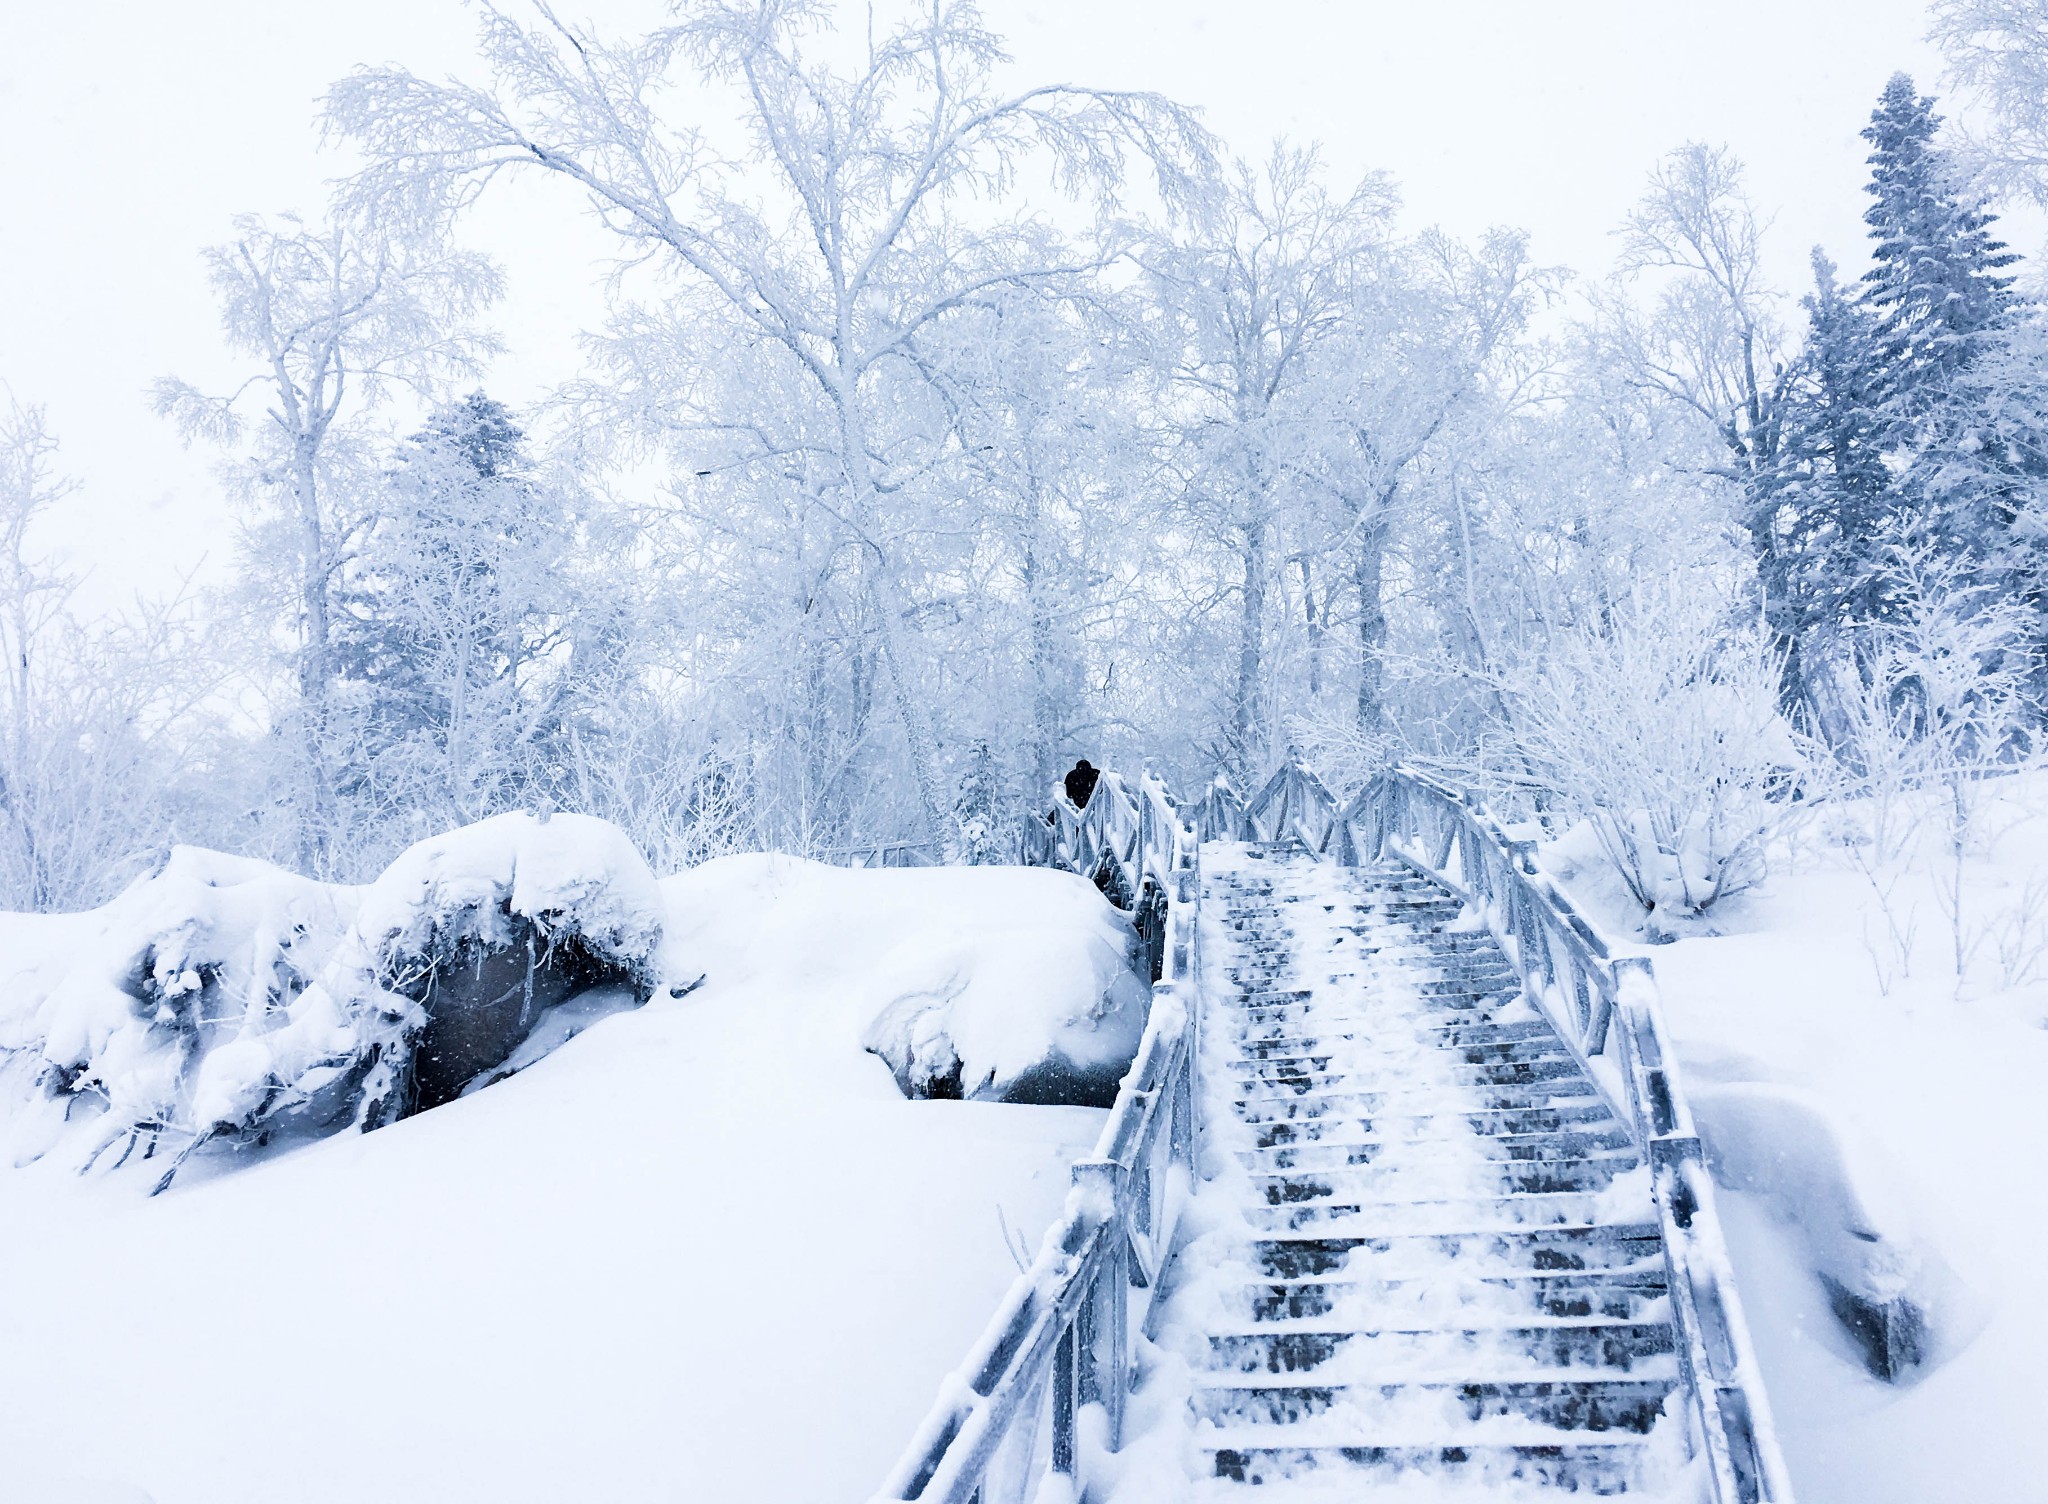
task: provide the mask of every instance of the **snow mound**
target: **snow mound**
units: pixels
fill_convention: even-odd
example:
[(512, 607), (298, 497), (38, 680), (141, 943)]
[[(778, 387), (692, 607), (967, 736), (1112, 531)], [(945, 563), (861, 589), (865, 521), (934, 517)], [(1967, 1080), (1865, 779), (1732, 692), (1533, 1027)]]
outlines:
[(365, 1129), (454, 1097), (477, 1073), (503, 1065), (548, 1010), (591, 985), (620, 984), (644, 1001), (659, 974), (664, 912), (656, 879), (622, 831), (591, 817), (506, 814), (410, 847), (367, 889), (324, 885), (258, 862), (182, 847), (157, 871), (90, 915), (0, 917), (0, 965), (12, 969), (0, 1038), (39, 1109), (17, 1139), (18, 1158), (53, 1148), (81, 1103), (101, 1109), (79, 1150), (86, 1165), (124, 1136), (150, 1154), (167, 1134), (180, 1139), (179, 1159), (212, 1139), (264, 1140), (279, 1131), (325, 1132), (350, 1119)]
[[(1142, 1037), (1151, 992), (1133, 965), (1134, 938), (1127, 921), (1086, 880), (1053, 870), (989, 867), (846, 871), (788, 856), (723, 857), (664, 884), (676, 914), (720, 912), (726, 921), (678, 936), (676, 944), (715, 980), (754, 975), (793, 988), (831, 987), (820, 1006), (833, 1041), (881, 1056), (905, 1096), (1102, 1106), (1111, 1101)], [(745, 925), (730, 922), (735, 911), (751, 916)]]
[(38, 1105), (17, 1124), (16, 1157), (33, 1157), (50, 1147), (78, 1102), (97, 1104), (117, 1134), (136, 1124), (191, 1124), (197, 1065), (211, 1052), (258, 1028), (301, 995), (331, 959), (354, 914), (361, 890), (313, 882), (259, 861), (183, 846), (99, 910), (69, 915), (0, 914), (0, 1050), (8, 1054), (7, 1075)]

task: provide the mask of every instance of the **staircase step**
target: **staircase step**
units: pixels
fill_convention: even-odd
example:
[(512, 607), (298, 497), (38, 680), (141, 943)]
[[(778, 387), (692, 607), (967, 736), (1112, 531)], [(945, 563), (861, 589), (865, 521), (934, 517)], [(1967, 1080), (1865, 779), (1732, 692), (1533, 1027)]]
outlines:
[(1253, 1124), (1347, 1115), (1366, 1120), (1375, 1114), (1396, 1116), (1467, 1117), (1475, 1113), (1563, 1110), (1595, 1106), (1600, 1117), (1611, 1114), (1595, 1085), (1581, 1076), (1519, 1086), (1472, 1083), (1457, 1091), (1408, 1088), (1377, 1091), (1313, 1089), (1295, 1093), (1249, 1093), (1236, 1104), (1240, 1120)]
[(1401, 1111), (1398, 1104), (1349, 1116), (1334, 1113), (1275, 1117), (1252, 1125), (1258, 1147), (1344, 1137), (1367, 1136), (1408, 1141), (1465, 1134), (1511, 1137), (1578, 1131), (1619, 1132), (1619, 1125), (1603, 1098), (1587, 1097), (1549, 1101), (1539, 1106), (1460, 1108), (1419, 1113)]
[[(1663, 1251), (1656, 1224), (1603, 1224), (1572, 1227), (1524, 1228), (1466, 1232), (1367, 1235), (1353, 1231), (1277, 1232), (1253, 1240), (1252, 1255), (1267, 1272), (1284, 1276), (1320, 1274), (1342, 1269), (1357, 1249), (1387, 1256), (1376, 1272), (1386, 1276), (1439, 1272), (1448, 1276), (1468, 1272), (1484, 1276), (1542, 1271), (1612, 1270), (1649, 1265), (1662, 1269)], [(1445, 1259), (1462, 1263), (1462, 1267), (1445, 1270)]]
[(1196, 1392), (1196, 1413), (1202, 1419), (1224, 1426), (1295, 1426), (1341, 1408), (1343, 1424), (1383, 1435), (1406, 1429), (1439, 1428), (1445, 1420), (1475, 1422), (1512, 1419), (1563, 1431), (1647, 1433), (1664, 1412), (1676, 1379), (1544, 1378), (1430, 1381), (1383, 1384), (1320, 1385), (1283, 1383), (1200, 1386)]
[(1255, 1176), (1295, 1171), (1314, 1172), (1370, 1166), (1381, 1160), (1389, 1148), (1450, 1141), (1504, 1166), (1598, 1164), (1620, 1171), (1639, 1162), (1624, 1130), (1618, 1124), (1606, 1131), (1492, 1136), (1448, 1137), (1444, 1139), (1384, 1139), (1335, 1135), (1305, 1142), (1239, 1151), (1238, 1158)]
[(1310, 1320), (1344, 1307), (1444, 1306), (1468, 1313), (1482, 1309), (1518, 1310), (1555, 1319), (1601, 1317), (1621, 1321), (1649, 1320), (1661, 1313), (1666, 1294), (1665, 1272), (1661, 1268), (1600, 1271), (1569, 1271), (1490, 1276), (1392, 1279), (1311, 1277), (1279, 1280), (1243, 1287), (1242, 1303), (1252, 1321)]
[(1473, 1195), (1512, 1196), (1549, 1193), (1598, 1194), (1618, 1175), (1634, 1169), (1639, 1162), (1632, 1154), (1593, 1159), (1537, 1161), (1494, 1160), (1472, 1163), (1427, 1160), (1378, 1166), (1360, 1162), (1319, 1169), (1295, 1167), (1272, 1173), (1254, 1171), (1251, 1178), (1255, 1190), (1270, 1208), (1348, 1199), (1369, 1201), (1419, 1178), (1441, 1180), (1453, 1174)]
[(1338, 1233), (1355, 1226), (1359, 1231), (1376, 1236), (1413, 1233), (1458, 1233), (1594, 1225), (1600, 1216), (1599, 1194), (1583, 1192), (1539, 1192), (1486, 1198), (1470, 1197), (1401, 1201), (1353, 1197), (1248, 1207), (1243, 1214), (1256, 1231), (1325, 1228)]
[(1368, 1497), (1372, 1481), (1408, 1475), (1457, 1477), (1461, 1484), (1490, 1487), (1514, 1484), (1596, 1494), (1618, 1494), (1643, 1481), (1648, 1470), (1647, 1448), (1641, 1440), (1456, 1443), (1359, 1445), (1337, 1442), (1321, 1445), (1260, 1445), (1248, 1438), (1242, 1444), (1211, 1447), (1215, 1477), (1253, 1484), (1276, 1482), (1313, 1472), (1343, 1471), (1361, 1474), (1360, 1498)]
[(1212, 1335), (1209, 1343), (1211, 1371), (1278, 1374), (1314, 1373), (1342, 1365), (1344, 1378), (1325, 1373), (1326, 1382), (1371, 1382), (1392, 1371), (1404, 1378), (1475, 1378), (1474, 1368), (1492, 1368), (1520, 1377), (1532, 1370), (1597, 1370), (1621, 1374), (1647, 1362), (1675, 1374), (1673, 1330), (1668, 1323), (1556, 1322), (1518, 1326), (1368, 1330), (1357, 1331), (1310, 1327)]
[[(1240, 1089), (1257, 1095), (1261, 1090), (1297, 1094), (1307, 1091), (1381, 1091), (1391, 1082), (1412, 1081), (1414, 1073), (1411, 1064), (1401, 1060), (1381, 1069), (1341, 1068), (1308, 1069), (1279, 1062), (1244, 1062), (1238, 1069)], [(1453, 1064), (1440, 1083), (1447, 1085), (1515, 1086), (1546, 1082), (1584, 1079), (1578, 1063), (1568, 1058), (1527, 1059)]]

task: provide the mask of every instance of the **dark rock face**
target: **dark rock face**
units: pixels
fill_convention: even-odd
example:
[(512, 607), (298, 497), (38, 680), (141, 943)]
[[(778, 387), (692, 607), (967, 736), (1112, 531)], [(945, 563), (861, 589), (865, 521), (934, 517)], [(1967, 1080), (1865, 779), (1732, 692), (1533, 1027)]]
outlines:
[(439, 958), (404, 993), (423, 1005), (428, 1021), (410, 1039), (408, 1079), (397, 1116), (408, 1116), (454, 1100), (471, 1080), (505, 1063), (548, 1009), (591, 987), (617, 983), (637, 987), (637, 979), (597, 960), (574, 939), (550, 943), (527, 921), (513, 917), (513, 941), (494, 948), (472, 939), (463, 941), (450, 956)]
[(1867, 1368), (1875, 1377), (1894, 1384), (1909, 1378), (1927, 1360), (1930, 1334), (1926, 1313), (1914, 1301), (1901, 1297), (1880, 1303), (1854, 1291), (1823, 1272), (1820, 1277), (1835, 1317), (1860, 1348)]

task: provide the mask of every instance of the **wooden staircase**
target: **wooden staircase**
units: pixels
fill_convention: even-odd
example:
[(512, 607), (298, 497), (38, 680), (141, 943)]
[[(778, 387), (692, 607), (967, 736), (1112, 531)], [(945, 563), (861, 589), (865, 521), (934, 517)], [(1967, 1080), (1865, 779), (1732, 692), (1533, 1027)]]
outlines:
[(1461, 903), (1402, 864), (1339, 868), (1288, 846), (1204, 848), (1202, 1032), (1207, 1165), (1205, 1233), (1167, 1269), (1153, 1336), (1190, 1370), (1190, 1437), (1204, 1474), (1278, 1498), (1310, 1479), (1319, 1498), (1347, 1474), (1367, 1498), (1379, 1482), (1433, 1479), (1432, 1497), (1665, 1492), (1683, 1469), (1682, 1421), (1664, 1413), (1680, 1378), (1650, 1181), (1627, 1131), (1561, 1037), (1533, 1005), (1492, 934), (1461, 922)]

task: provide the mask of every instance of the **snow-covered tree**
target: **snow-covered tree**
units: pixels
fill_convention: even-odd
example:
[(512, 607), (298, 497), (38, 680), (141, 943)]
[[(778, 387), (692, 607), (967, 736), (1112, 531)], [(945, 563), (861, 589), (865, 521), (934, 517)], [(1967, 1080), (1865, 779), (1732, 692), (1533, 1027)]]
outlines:
[[(1163, 358), (1171, 380), (1184, 513), (1229, 563), (1235, 649), (1216, 733), (1223, 762), (1237, 776), (1257, 776), (1277, 748), (1267, 635), (1279, 567), (1289, 553), (1289, 514), (1308, 437), (1304, 427), (1315, 358), (1359, 321), (1375, 254), (1391, 243), (1395, 196), (1386, 180), (1371, 177), (1346, 194), (1328, 191), (1315, 152), (1280, 144), (1263, 165), (1237, 162), (1213, 211), (1139, 252), (1165, 318)], [(1370, 510), (1376, 500), (1359, 495), (1357, 504)]]
[(352, 722), (354, 753), (340, 783), (355, 820), (394, 826), (385, 844), (401, 844), (535, 800), (546, 783), (570, 681), (582, 576), (578, 533), (567, 496), (537, 475), (521, 430), (505, 407), (478, 392), (441, 408), (399, 449), (344, 575), (336, 627), (336, 720)]
[(1011, 836), (1011, 810), (1004, 794), (1002, 776), (989, 745), (983, 740), (973, 746), (959, 782), (953, 810), (954, 832), (950, 859), (964, 865), (990, 865), (1014, 860), (1015, 844)]
[(193, 654), (183, 601), (140, 603), (125, 617), (83, 621), (69, 609), (76, 581), (45, 552), (40, 525), (54, 510), (73, 503), (75, 488), (55, 471), (56, 444), (41, 408), (20, 403), (0, 386), (0, 693), (0, 909), (79, 909), (103, 901), (141, 866), (177, 824), (177, 782), (189, 759), (190, 712), (212, 683), (209, 666)]
[(1838, 282), (1833, 264), (1817, 249), (1813, 256), (1815, 289), (1803, 299), (1808, 321), (1804, 346), (1791, 368), (1782, 401), (1778, 447), (1770, 468), (1753, 481), (1748, 521), (1765, 616), (1787, 660), (1785, 703), (1814, 715), (1825, 708), (1826, 658), (1853, 624), (1884, 615), (1883, 573), (1874, 564), (1896, 521), (1897, 489), (1884, 457), (1886, 430), (1881, 406), (1882, 358), (1874, 316)]
[[(493, 86), (435, 85), (394, 69), (365, 70), (334, 87), (328, 117), (371, 158), (359, 188), (367, 196), (459, 207), (500, 171), (527, 167), (558, 176), (580, 192), (634, 260), (654, 263), (778, 371), (776, 386), (809, 408), (797, 451), (756, 443), (754, 461), (787, 472), (840, 530), (893, 707), (923, 835), (939, 840), (947, 821), (930, 672), (917, 643), (919, 501), (947, 443), (925, 416), (931, 397), (919, 350), (926, 336), (994, 289), (1068, 280), (1088, 270), (1093, 257), (1044, 256), (1045, 240), (1018, 217), (968, 211), (977, 197), (998, 206), (1027, 163), (1074, 187), (1112, 188), (1132, 147), (1151, 158), (1168, 199), (1185, 198), (1188, 171), (1207, 164), (1207, 140), (1188, 113), (1155, 96), (1044, 86), (1004, 95), (993, 84), (1001, 46), (967, 0), (938, 0), (893, 29), (877, 32), (857, 65), (839, 70), (805, 47), (825, 15), (799, 0), (701, 1), (681, 7), (678, 23), (636, 42), (607, 42), (546, 12), (532, 27), (487, 10), (481, 39)], [(743, 161), (713, 149), (692, 123), (666, 117), (657, 100), (680, 64), (734, 108), (749, 145)], [(755, 437), (754, 409), (707, 414), (727, 441)]]
[(368, 414), (397, 390), (429, 391), (438, 379), (472, 372), (493, 343), (475, 329), (474, 318), (499, 294), (499, 276), (489, 262), (434, 237), (398, 232), (387, 219), (338, 212), (319, 225), (294, 217), (237, 219), (234, 240), (206, 252), (207, 264), (230, 350), (250, 363), (247, 378), (231, 392), (208, 396), (186, 382), (167, 378), (155, 390), (158, 411), (174, 418), (186, 435), (242, 449), (234, 481), (255, 507), (245, 553), (250, 574), (272, 595), (288, 626), (291, 691), (276, 719), (291, 753), (289, 804), (296, 857), (312, 873), (330, 871), (340, 833), (332, 708), (334, 596), (362, 520), (360, 491), (375, 468)]

